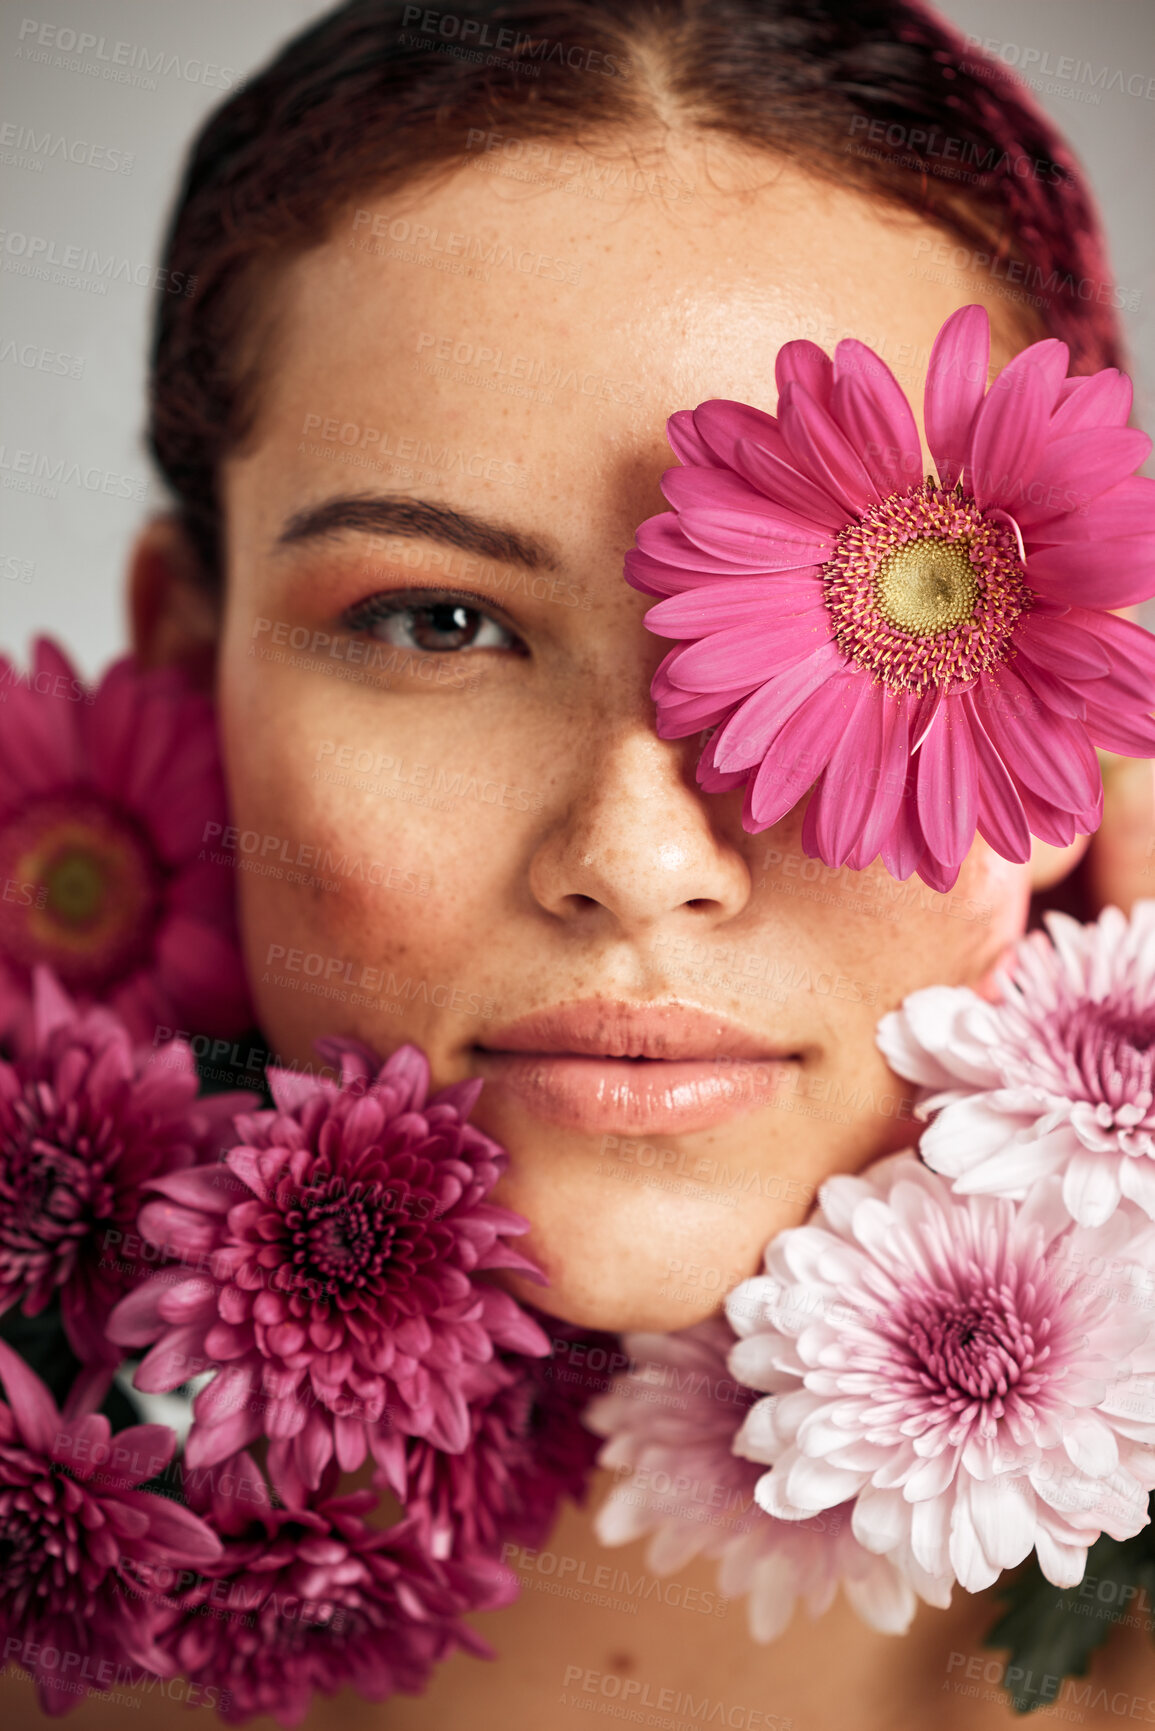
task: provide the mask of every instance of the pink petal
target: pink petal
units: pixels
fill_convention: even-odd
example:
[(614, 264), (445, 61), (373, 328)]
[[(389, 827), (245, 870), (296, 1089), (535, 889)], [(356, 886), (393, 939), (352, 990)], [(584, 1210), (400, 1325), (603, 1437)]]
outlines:
[(728, 467), (737, 467), (733, 457), (738, 444), (743, 439), (751, 440), (774, 452), (785, 455), (781, 431), (775, 417), (748, 404), (726, 399), (710, 399), (698, 406), (694, 413), (694, 428), (710, 450)]
[(665, 599), (646, 612), (645, 627), (656, 634), (679, 638), (696, 638), (734, 627), (750, 627), (784, 615), (796, 614), (823, 604), (823, 588), (815, 573), (789, 574), (763, 579), (754, 576), (716, 581)]
[(700, 582), (701, 578), (689, 573), (708, 572), (724, 576), (740, 576), (751, 570), (760, 569), (756, 561), (706, 551), (688, 538), (677, 512), (663, 512), (642, 522), (634, 533), (638, 549), (626, 556), (627, 572), (634, 578), (640, 576), (646, 580), (639, 586), (652, 588), (653, 592), (672, 594)]
[(931, 352), (924, 397), (924, 416), (927, 438), (943, 487), (952, 488), (963, 472), (974, 421), (985, 392), (989, 368), (990, 335), (989, 320), (984, 308), (975, 304), (960, 309), (949, 317), (937, 335)]
[(1094, 803), (1102, 787), (1099, 763), (1082, 725), (1044, 711), (1010, 668), (1002, 665), (995, 673), (984, 674), (979, 682), (980, 690), (990, 698), (989, 707), (979, 701), (979, 713), (982, 725), (1017, 784), (1023, 784), (1047, 800), (1078, 813)]
[(841, 732), (808, 809), (807, 818), (813, 822), (816, 856), (829, 866), (841, 866), (860, 842), (878, 804), (888, 809), (877, 826), (883, 834), (888, 831), (903, 792), (903, 777), (888, 789), (879, 787), (879, 769), (883, 754), (885, 735), (899, 709), (898, 699), (879, 684), (864, 678), (850, 692), (851, 713), (843, 719)]
[(1095, 543), (1082, 540), (1029, 553), (1026, 568), (1031, 585), (1057, 600), (1093, 607), (1112, 608), (1127, 606), (1149, 599), (1155, 586), (1151, 568), (1155, 559), (1155, 534), (1143, 534)]
[(773, 737), (804, 701), (827, 684), (845, 665), (842, 653), (829, 641), (807, 659), (768, 681), (736, 708), (713, 742), (712, 762), (723, 773), (748, 769), (761, 761)]
[(678, 410), (668, 417), (666, 425), (667, 441), (681, 463), (709, 467), (718, 467), (718, 460), (695, 429), (692, 411)]
[(820, 529), (792, 528), (786, 522), (734, 511), (724, 506), (695, 505), (679, 513), (679, 524), (686, 537), (704, 552), (726, 558), (737, 564), (760, 571), (796, 570), (821, 565), (834, 551), (834, 537)]
[(143, 1360), (134, 1377), (134, 1386), (146, 1393), (164, 1393), (180, 1386), (208, 1368), (203, 1348), (203, 1325), (199, 1323), (170, 1328)]
[(1155, 756), (1155, 719), (1149, 716), (1128, 716), (1115, 709), (1108, 709), (1088, 701), (1085, 726), (1088, 734), (1096, 746), (1125, 756), (1140, 757)]
[[(1017, 624), (1015, 634), (1016, 646), (1034, 661), (1057, 676), (1078, 679), (1097, 679), (1108, 673), (1111, 665), (1107, 652), (1093, 630), (1067, 616), (1059, 618), (1029, 612)], [(1088, 624), (1097, 616), (1088, 614), (1086, 618)]]
[(796, 617), (786, 616), (752, 630), (749, 626), (727, 629), (688, 645), (669, 675), (679, 686), (697, 691), (731, 691), (736, 698), (825, 644), (831, 637), (830, 618), (825, 608), (817, 608)]
[(1014, 513), (1023, 487), (1032, 479), (1045, 445), (1050, 414), (1070, 358), (1066, 345), (1055, 339), (1044, 339), (1017, 354), (994, 381), (975, 419), (970, 460), (964, 481), (969, 484), (980, 507), (1002, 505)]
[(260, 1413), (247, 1406), (240, 1406), (212, 1426), (196, 1421), (189, 1431), (185, 1446), (185, 1459), (189, 1468), (195, 1471), (220, 1464), (246, 1448), (262, 1435), (262, 1419)]
[(1021, 476), (1025, 484), (1020, 494), (1006, 500), (1028, 538), (1036, 532), (1045, 537), (1048, 522), (1085, 511), (1106, 492), (1130, 477), (1150, 453), (1151, 440), (1137, 429), (1117, 428), (1091, 434), (1080, 432), (1046, 443), (1033, 472)]
[(978, 762), (965, 708), (950, 702), (941, 708), (918, 753), (917, 792), (919, 820), (928, 847), (945, 867), (957, 866), (962, 862), (974, 840), (978, 805)]
[(149, 1190), (191, 1209), (223, 1214), (245, 1194), (243, 1187), (223, 1162), (170, 1173), (149, 1181)]
[(894, 826), (904, 799), (914, 794), (915, 781), (910, 758), (911, 719), (918, 707), (907, 694), (888, 693), (882, 704), (883, 726), (874, 803), (866, 815), (858, 845), (847, 858), (852, 869), (863, 870), (874, 860)]
[(1095, 374), (1066, 380), (1061, 390), (1058, 404), (1052, 416), (1051, 429), (1053, 436), (1062, 437), (1074, 432), (1093, 432), (1105, 427), (1126, 425), (1131, 412), (1133, 393), (1130, 378), (1112, 366)]
[(913, 789), (900, 803), (892, 828), (881, 848), (883, 861), (889, 874), (898, 881), (906, 881), (915, 870), (925, 851), (925, 840), (919, 823), (917, 793)]
[(785, 395), (789, 386), (801, 385), (822, 408), (829, 408), (835, 369), (828, 355), (817, 345), (806, 339), (794, 339), (781, 346), (777, 355), (775, 365), (775, 378), (779, 397)]
[(751, 787), (749, 798), (750, 814), (760, 828), (770, 827), (791, 809), (824, 769), (849, 718), (856, 681), (852, 675), (845, 675), (832, 679), (802, 703), (786, 721), (771, 742)]
[(780, 407), (780, 424), (792, 454), (799, 467), (852, 515), (856, 516), (879, 499), (878, 491), (856, 451), (831, 417), (800, 385), (791, 385)]
[(1028, 545), (1094, 541), (1155, 532), (1155, 478), (1130, 476), (1107, 489), (1086, 506), (1051, 519), (1027, 535)]
[(838, 342), (834, 360), (835, 380), (830, 408), (833, 417), (861, 457), (867, 471), (882, 497), (905, 491), (923, 480), (922, 449), (914, 417), (903, 391), (885, 363), (867, 346), (853, 338)]
[(749, 441), (742, 440), (737, 447), (736, 460), (742, 474), (778, 506), (812, 523), (815, 527), (836, 533), (846, 526), (846, 513), (825, 491), (799, 472), (789, 461)]
[(62, 1427), (59, 1413), (45, 1385), (7, 1342), (0, 1340), (0, 1382), (4, 1387), (18, 1433), (30, 1449), (50, 1458), (54, 1455), (56, 1437), (60, 1434)]

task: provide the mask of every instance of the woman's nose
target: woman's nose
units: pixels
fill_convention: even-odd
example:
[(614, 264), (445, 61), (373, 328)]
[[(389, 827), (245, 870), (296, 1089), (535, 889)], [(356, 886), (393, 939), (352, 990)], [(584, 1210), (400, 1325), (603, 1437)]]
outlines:
[(632, 720), (610, 736), (597, 735), (574, 752), (575, 772), (561, 796), (566, 802), (537, 848), (530, 864), (530, 888), (540, 906), (555, 917), (585, 924), (611, 922), (622, 936), (641, 932), (671, 919), (715, 926), (741, 914), (751, 896), (751, 873), (742, 852), (717, 824), (732, 802), (702, 793), (693, 779), (699, 741), (665, 741)]

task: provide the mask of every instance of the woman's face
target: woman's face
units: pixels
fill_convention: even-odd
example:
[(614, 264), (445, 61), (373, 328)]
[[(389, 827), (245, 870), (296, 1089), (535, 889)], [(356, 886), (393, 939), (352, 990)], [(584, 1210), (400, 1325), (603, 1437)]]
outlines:
[(768, 1236), (802, 1219), (820, 1181), (913, 1140), (908, 1101), (874, 1046), (877, 1020), (912, 990), (933, 982), (979, 984), (1022, 927), (1030, 876), (977, 842), (949, 896), (891, 879), (883, 867), (830, 872), (801, 853), (801, 807), (759, 836), (741, 827), (742, 793), (703, 795), (694, 782), (700, 740), (659, 740), (648, 686), (667, 644), (644, 629), (647, 600), (623, 581), (623, 558), (641, 521), (661, 509), (667, 415), (720, 396), (775, 410), (774, 357), (789, 339), (858, 336), (886, 358), (917, 406), (932, 338), (949, 312), (973, 299), (990, 304), (997, 368), (1023, 343), (989, 284), (925, 273), (940, 233), (761, 156), (752, 164), (717, 150), (653, 162), (578, 155), (545, 187), (497, 172), (510, 158), (486, 152), (435, 190), (364, 200), (321, 245), (278, 275), (255, 434), (225, 471), (228, 565), (219, 688), (235, 826), (242, 925), (260, 1025), (281, 1058), (314, 1063), (317, 1036), (354, 1035), (384, 1054), (410, 1039), (428, 1052), (435, 1084), (484, 1077), (475, 1119), (511, 1153), (499, 1198), (533, 1222), (529, 1245), (551, 1280), (520, 1294), (579, 1324), (668, 1330), (689, 1326), (754, 1269)]

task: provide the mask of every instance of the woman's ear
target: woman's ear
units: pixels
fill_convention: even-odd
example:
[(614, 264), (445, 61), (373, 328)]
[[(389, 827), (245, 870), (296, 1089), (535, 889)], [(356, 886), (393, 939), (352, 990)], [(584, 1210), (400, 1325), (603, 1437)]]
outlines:
[(176, 517), (164, 516), (148, 522), (136, 540), (129, 567), (128, 601), (131, 643), (142, 668), (180, 665), (200, 688), (211, 690), (214, 683), (217, 644), (220, 622), (220, 598), (209, 581), (189, 539)]

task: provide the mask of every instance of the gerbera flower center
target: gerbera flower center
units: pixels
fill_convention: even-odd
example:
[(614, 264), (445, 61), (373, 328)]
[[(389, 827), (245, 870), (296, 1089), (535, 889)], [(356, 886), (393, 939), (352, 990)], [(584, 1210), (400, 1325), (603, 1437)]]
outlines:
[(957, 689), (970, 684), (989, 666), (1013, 653), (1012, 637), (1016, 622), (1031, 602), (1013, 528), (958, 491), (942, 491), (930, 477), (925, 484), (874, 505), (841, 532), (834, 555), (823, 569), (824, 597), (834, 622), (836, 642), (849, 658), (892, 688), (917, 695), (933, 688)]
[(304, 1191), (297, 1206), (285, 1216), (290, 1235), (292, 1260), (298, 1275), (298, 1284), (329, 1297), (351, 1288), (380, 1289), (387, 1274), (398, 1228), (396, 1193), (379, 1182), (357, 1182), (347, 1188), (341, 1179), (335, 1178)]
[(930, 537), (909, 542), (881, 562), (876, 576), (875, 587), (879, 609), (894, 626), (918, 636), (934, 636), (972, 618), (979, 594), (977, 577), (963, 544)]
[(50, 965), (67, 988), (100, 992), (147, 959), (158, 912), (163, 870), (144, 834), (118, 810), (93, 798), (58, 798), (40, 801), (25, 809), (0, 835), (0, 872), (23, 890), (17, 898), (0, 901), (0, 948), (29, 970), (38, 963)]

